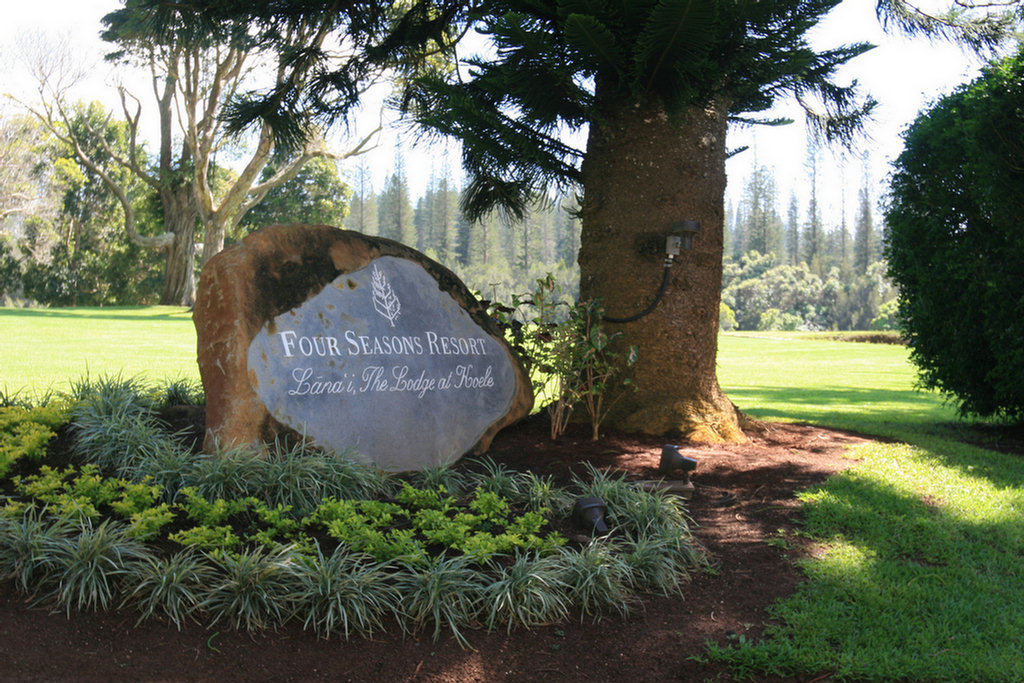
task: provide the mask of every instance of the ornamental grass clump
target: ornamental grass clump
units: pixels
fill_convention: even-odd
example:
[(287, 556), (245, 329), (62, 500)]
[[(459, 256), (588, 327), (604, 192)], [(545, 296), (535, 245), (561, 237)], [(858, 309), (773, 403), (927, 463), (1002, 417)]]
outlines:
[(48, 561), (51, 565), (52, 581), (56, 584), (46, 597), (63, 606), (69, 617), (72, 610), (106, 610), (114, 604), (120, 578), (130, 571), (130, 566), (145, 557), (146, 551), (143, 545), (128, 535), (125, 528), (106, 520), (95, 526), (90, 520), (85, 520), (77, 534), (63, 537), (50, 544), (47, 550)]
[(657, 491), (653, 492), (641, 489), (621, 476), (599, 470), (588, 464), (586, 479), (575, 477), (574, 482), (584, 496), (600, 497), (607, 504), (607, 523), (620, 531), (635, 535), (653, 528), (677, 530), (689, 535), (687, 519), (679, 499), (669, 493)]
[(581, 549), (562, 548), (560, 552), (563, 580), (569, 588), (568, 596), (574, 607), (580, 611), (582, 619), (588, 616), (596, 619), (605, 614), (614, 612), (624, 617), (637, 600), (631, 589), (631, 567), (624, 557), (619, 544), (609, 539), (594, 539)]
[(470, 484), (470, 478), (460, 471), (450, 466), (438, 466), (424, 469), (410, 475), (410, 482), (418, 488), (430, 490), (442, 488), (457, 496), (462, 495), (473, 488)]
[(240, 552), (213, 552), (208, 554), (216, 572), (197, 608), (210, 618), (210, 625), (226, 622), (233, 628), (257, 632), (275, 628), (281, 624), (290, 616), (287, 596), (293, 592), (296, 558), (293, 549), (285, 547), (270, 550), (261, 547)]
[(31, 595), (48, 582), (54, 571), (54, 565), (51, 550), (74, 533), (74, 526), (69, 520), (48, 515), (31, 504), (21, 510), (18, 516), (0, 516), (0, 580), (14, 580), (16, 586), (21, 592)]
[(486, 597), (486, 588), (492, 581), (476, 564), (473, 559), (464, 555), (442, 556), (431, 559), (423, 565), (402, 563), (395, 579), (395, 585), (401, 597), (401, 607), (408, 621), (405, 628), (413, 634), (432, 626), (431, 636), (436, 641), (439, 637), (446, 628), (461, 645), (469, 646), (464, 630), (480, 623)]
[(535, 553), (517, 551), (512, 562), (506, 565), (497, 564), (491, 567), (496, 576), (486, 589), (483, 603), (488, 606), (485, 616), (485, 626), (492, 630), (504, 626), (508, 632), (517, 627), (530, 628), (560, 622), (568, 617), (570, 606), (568, 595), (569, 587), (564, 580), (564, 571), (559, 557), (554, 555), (540, 556)]
[(185, 489), (192, 489), (207, 500), (244, 498), (252, 495), (253, 489), (257, 488), (256, 474), (261, 467), (262, 456), (252, 448), (236, 447), (209, 454), (198, 454), (192, 458), (191, 465), (184, 476)]
[(75, 455), (81, 462), (97, 464), (104, 472), (109, 472), (119, 477), (138, 477), (142, 464), (173, 444), (156, 419), (148, 410), (130, 404), (115, 406), (112, 412), (104, 412), (99, 405), (82, 404), (72, 410), (71, 430), (75, 440)]
[(316, 555), (299, 555), (294, 566), (294, 582), (292, 592), (288, 597), (297, 618), (302, 619), (304, 628), (311, 629), (320, 637), (328, 638), (333, 634), (341, 634), (346, 640), (353, 636), (369, 637), (385, 629), (385, 622), (390, 619), (398, 620), (401, 609), (401, 597), (394, 582), (395, 566), (389, 562), (378, 562), (368, 555), (354, 552), (339, 544), (331, 554), (325, 555), (320, 547), (316, 547)]
[(629, 568), (629, 580), (631, 585), (638, 590), (664, 594), (681, 593), (684, 581), (688, 580), (695, 569), (708, 566), (704, 555), (694, 544), (687, 534), (682, 534), (677, 530), (657, 528), (653, 525), (633, 538), (626, 546), (623, 559)]
[(202, 553), (186, 550), (166, 557), (161, 557), (149, 554), (127, 567), (124, 573), (124, 597), (121, 605), (134, 607), (140, 614), (137, 624), (150, 617), (165, 620), (174, 625), (180, 630), (185, 623), (192, 620), (213, 578), (213, 572), (209, 559)]

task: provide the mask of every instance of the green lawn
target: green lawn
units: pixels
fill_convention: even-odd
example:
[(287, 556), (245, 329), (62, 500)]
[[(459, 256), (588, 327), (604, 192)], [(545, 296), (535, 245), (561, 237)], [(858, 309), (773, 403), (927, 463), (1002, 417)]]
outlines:
[(61, 391), (69, 388), (69, 383), (87, 376), (120, 375), (127, 377), (145, 377), (155, 381), (179, 379), (198, 379), (195, 333), (190, 312), (186, 308), (158, 306), (154, 307), (37, 309), (0, 308), (0, 392), (38, 396), (49, 390)]
[(725, 334), (720, 337), (718, 380), (728, 396), (743, 410), (752, 416), (767, 420), (798, 421), (888, 435), (894, 430), (946, 423), (957, 419), (956, 412), (936, 393), (915, 390), (916, 369), (909, 363), (906, 346), (807, 339), (795, 334), (776, 333), (762, 336)]
[(798, 680), (944, 681), (1024, 682), (1024, 527), (1024, 458), (966, 445), (960, 439), (969, 428), (937, 394), (913, 391), (915, 374), (903, 347), (823, 341), (782, 336), (758, 337), (724, 335), (720, 345), (720, 380), (728, 395), (749, 414), (764, 419), (803, 421), (891, 437), (899, 442), (868, 444), (849, 453), (859, 463), (815, 489), (801, 494), (806, 523), (802, 533), (814, 540), (818, 552), (800, 562), (807, 578), (795, 595), (772, 608), (777, 623), (762, 643), (740, 637), (725, 645), (712, 644), (709, 655), (732, 664), (737, 675), (757, 680), (767, 675), (798, 676)]

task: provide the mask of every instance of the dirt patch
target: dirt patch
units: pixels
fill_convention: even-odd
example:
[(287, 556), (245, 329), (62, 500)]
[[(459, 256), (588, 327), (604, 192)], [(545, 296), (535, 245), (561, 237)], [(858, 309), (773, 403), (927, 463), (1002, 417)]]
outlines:
[[(703, 665), (688, 658), (702, 652), (706, 641), (725, 642), (734, 636), (759, 637), (767, 623), (766, 608), (779, 597), (791, 594), (801, 577), (791, 561), (803, 551), (792, 531), (799, 522), (798, 506), (793, 494), (852, 464), (842, 453), (848, 446), (866, 441), (857, 435), (798, 425), (767, 424), (748, 444), (733, 446), (679, 447), (684, 455), (698, 459), (690, 510), (700, 539), (714, 558), (716, 571), (695, 577), (681, 597), (648, 596), (627, 618), (610, 617), (597, 622), (571, 623), (525, 631), (470, 634), (471, 649), (460, 648), (451, 638), (403, 637), (399, 630), (374, 640), (320, 640), (296, 625), (264, 636), (194, 626), (180, 631), (152, 621), (136, 625), (134, 613), (75, 614), (71, 617), (29, 606), (7, 585), (0, 587), (0, 681), (108, 682), (117, 680), (158, 683), (311, 682), (320, 681), (462, 683), (481, 681), (549, 682), (554, 680), (612, 682), (732, 680), (716, 665)], [(497, 461), (561, 478), (584, 470), (587, 462), (600, 469), (615, 469), (637, 479), (656, 478), (663, 438), (611, 433), (592, 443), (588, 428), (574, 426), (557, 442), (548, 441), (546, 422), (533, 418), (505, 430), (495, 438), (490, 454)]]

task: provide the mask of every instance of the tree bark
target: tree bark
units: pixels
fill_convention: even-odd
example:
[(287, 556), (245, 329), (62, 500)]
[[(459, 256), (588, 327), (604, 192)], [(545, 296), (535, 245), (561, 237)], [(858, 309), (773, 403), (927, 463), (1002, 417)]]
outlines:
[[(621, 351), (634, 343), (639, 349), (639, 361), (629, 370), (638, 391), (626, 391), (613, 409), (605, 423), (629, 431), (679, 435), (698, 442), (745, 441), (740, 425), (742, 416), (721, 390), (715, 377), (723, 247), (727, 104), (719, 101), (704, 108), (693, 107), (671, 120), (660, 101), (650, 99), (639, 105), (624, 105), (604, 97), (600, 115), (591, 123), (586, 156), (582, 169), (584, 192), (580, 256), (582, 299), (602, 299), (607, 317), (626, 318), (645, 309), (657, 296), (664, 272), (666, 239), (676, 222), (686, 219), (699, 220), (701, 228), (690, 251), (685, 251), (671, 264), (665, 295), (652, 312), (632, 323), (603, 323), (608, 331), (623, 333), (616, 343)], [(603, 90), (599, 82), (596, 95), (602, 104)]]
[(161, 305), (190, 306), (194, 305), (196, 284), (194, 268), (195, 250), (195, 232), (198, 216), (198, 210), (191, 185), (184, 183), (172, 188), (161, 189), (161, 194), (165, 231), (174, 235), (174, 239), (167, 248), (167, 255), (164, 287), (160, 301)]

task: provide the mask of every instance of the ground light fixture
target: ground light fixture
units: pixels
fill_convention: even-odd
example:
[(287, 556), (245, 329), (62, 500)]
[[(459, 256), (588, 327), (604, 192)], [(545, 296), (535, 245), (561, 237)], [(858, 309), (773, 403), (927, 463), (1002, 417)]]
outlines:
[(682, 471), (685, 479), (689, 481), (690, 472), (696, 469), (697, 463), (696, 459), (685, 456), (680, 453), (678, 445), (667, 444), (663, 446), (658, 468), (660, 473), (667, 476), (678, 469)]
[(608, 528), (604, 518), (608, 508), (605, 501), (599, 497), (591, 496), (577, 499), (572, 512), (572, 519), (577, 525), (589, 531), (595, 531), (599, 533), (608, 533)]

